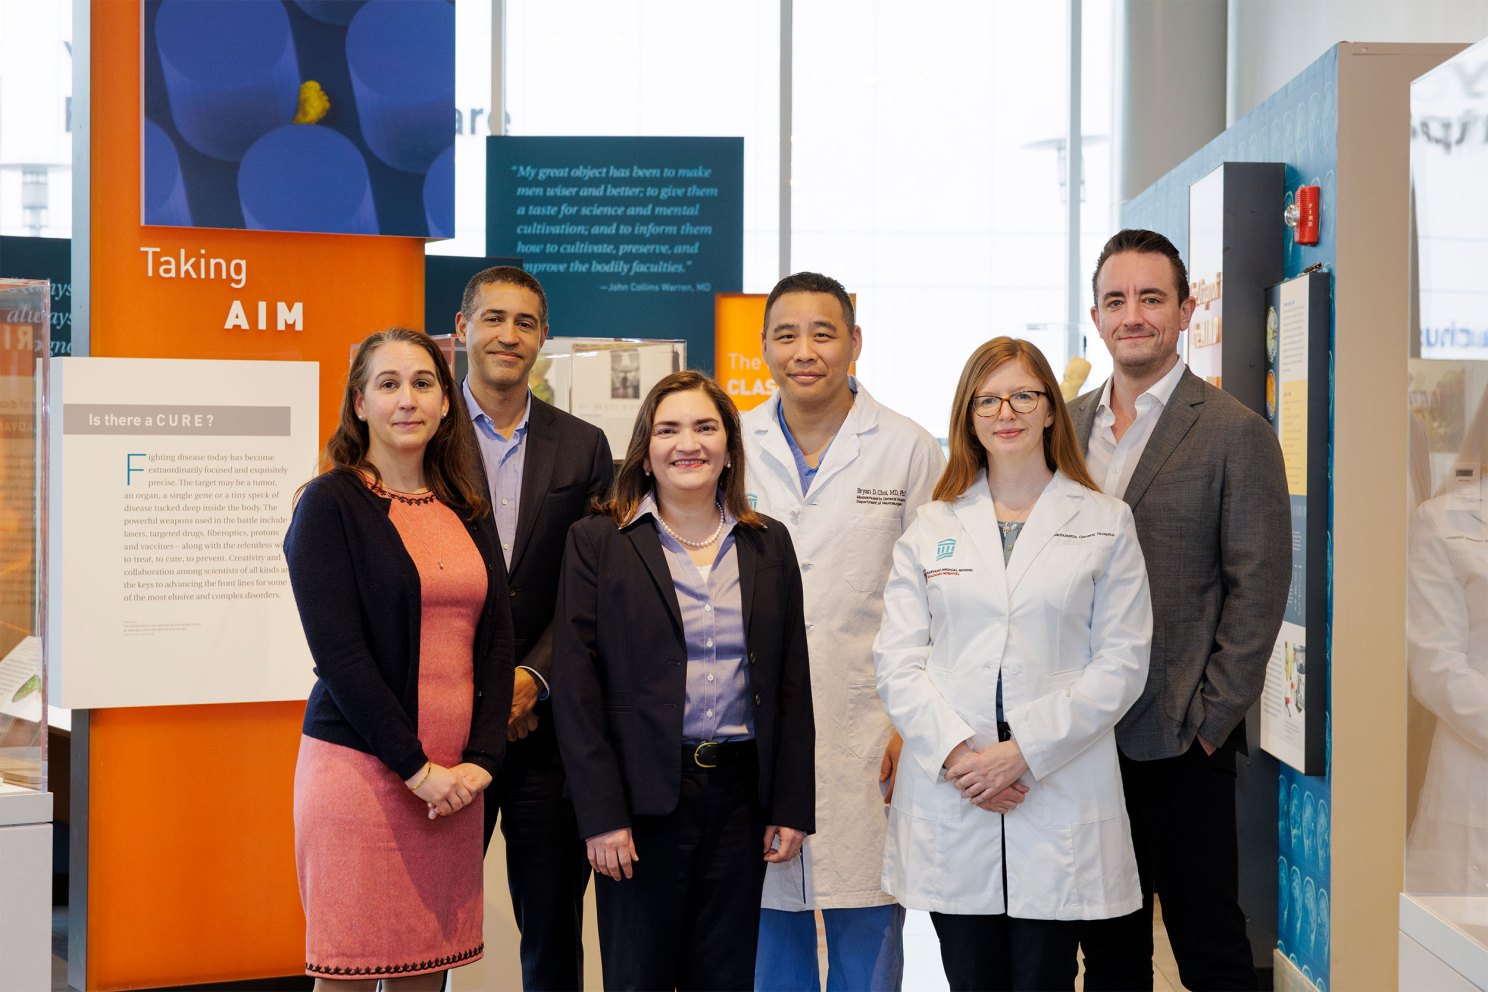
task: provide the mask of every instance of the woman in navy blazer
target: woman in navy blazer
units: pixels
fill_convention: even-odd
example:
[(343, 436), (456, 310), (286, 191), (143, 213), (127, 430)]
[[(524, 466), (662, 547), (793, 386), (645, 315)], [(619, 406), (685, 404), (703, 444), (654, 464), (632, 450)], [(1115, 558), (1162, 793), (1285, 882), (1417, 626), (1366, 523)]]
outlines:
[(728, 396), (705, 374), (684, 370), (662, 379), (645, 399), (605, 514), (580, 520), (570, 532), (555, 624), (553, 701), (556, 731), (582, 835), (594, 870), (605, 988), (752, 988), (759, 904), (766, 862), (789, 861), (814, 827), (814, 736), (799, 568), (786, 527), (753, 511), (743, 492), (743, 448), (737, 411)]

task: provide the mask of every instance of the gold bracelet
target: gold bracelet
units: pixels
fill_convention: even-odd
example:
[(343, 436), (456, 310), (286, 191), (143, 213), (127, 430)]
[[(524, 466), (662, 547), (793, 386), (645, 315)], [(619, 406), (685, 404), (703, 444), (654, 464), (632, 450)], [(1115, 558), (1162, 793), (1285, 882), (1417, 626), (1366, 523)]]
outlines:
[(423, 774), (414, 785), (406, 787), (412, 792), (415, 792), (424, 782), (432, 772), (432, 761), (426, 761), (426, 765)]

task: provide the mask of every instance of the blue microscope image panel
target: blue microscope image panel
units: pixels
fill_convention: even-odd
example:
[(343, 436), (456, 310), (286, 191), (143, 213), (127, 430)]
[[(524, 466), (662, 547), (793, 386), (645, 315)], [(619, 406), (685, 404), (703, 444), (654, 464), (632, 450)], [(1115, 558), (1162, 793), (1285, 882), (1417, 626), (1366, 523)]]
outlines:
[(144, 11), (144, 76), (142, 224), (448, 238), (453, 231), (454, 197), (450, 154), (454, 139), (454, 5), (448, 0), (146, 0)]

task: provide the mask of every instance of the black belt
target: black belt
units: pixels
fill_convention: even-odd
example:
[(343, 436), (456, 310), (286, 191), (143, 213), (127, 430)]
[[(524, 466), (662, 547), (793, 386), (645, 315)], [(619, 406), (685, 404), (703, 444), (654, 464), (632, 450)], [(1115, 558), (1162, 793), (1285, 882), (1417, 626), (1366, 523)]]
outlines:
[(682, 754), (684, 767), (691, 766), (707, 769), (736, 765), (755, 759), (757, 755), (757, 742), (751, 739), (735, 741), (684, 741), (682, 745)]

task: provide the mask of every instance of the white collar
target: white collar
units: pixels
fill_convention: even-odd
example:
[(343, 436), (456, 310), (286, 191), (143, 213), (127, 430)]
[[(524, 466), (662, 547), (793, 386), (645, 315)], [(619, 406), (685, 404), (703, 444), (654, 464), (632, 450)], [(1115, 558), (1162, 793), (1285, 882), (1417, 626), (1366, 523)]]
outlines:
[[(1165, 408), (1177, 386), (1186, 368), (1186, 364), (1181, 360), (1176, 362), (1171, 370), (1136, 398), (1139, 402), (1142, 396), (1150, 396), (1157, 401), (1160, 409)], [(1101, 393), (1096, 415), (1111, 412), (1110, 402), (1114, 378), (1114, 374), (1106, 380)]]

